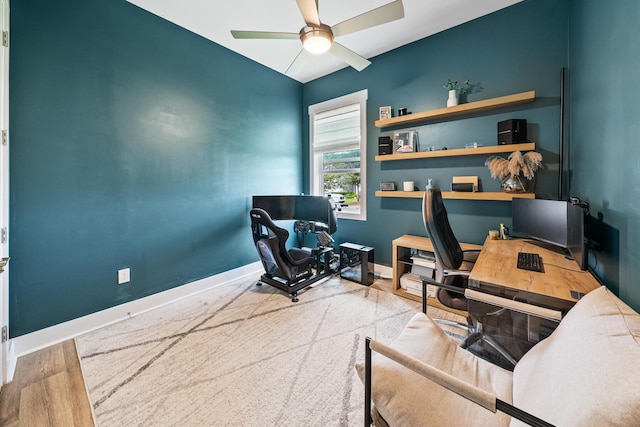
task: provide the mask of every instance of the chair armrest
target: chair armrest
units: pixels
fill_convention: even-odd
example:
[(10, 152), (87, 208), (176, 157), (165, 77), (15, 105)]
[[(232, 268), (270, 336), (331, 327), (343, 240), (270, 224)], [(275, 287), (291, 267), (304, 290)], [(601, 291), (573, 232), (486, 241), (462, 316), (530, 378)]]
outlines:
[[(470, 276), (471, 272), (470, 270), (443, 270), (443, 275), (446, 276), (461, 276), (466, 277)], [(430, 284), (439, 285), (443, 284), (442, 283), (430, 278), (423, 276), (421, 276), (423, 280), (426, 280), (430, 282)]]
[(390, 359), (445, 388), (482, 407), (495, 413), (498, 410), (535, 427), (553, 427), (552, 424), (538, 418), (499, 399), (494, 395), (484, 390), (463, 381), (434, 367), (402, 353), (367, 336), (365, 352), (365, 426), (369, 426), (371, 419), (371, 379), (372, 351)]
[(463, 250), (463, 259), (466, 263), (467, 262), (475, 263), (481, 251), (480, 249), (469, 249), (467, 250)]
[[(464, 294), (466, 288), (462, 288), (457, 286), (448, 285), (431, 278), (427, 277), (422, 277), (423, 288), (427, 284), (439, 287), (447, 290), (453, 292), (460, 294)], [(461, 271), (460, 273), (467, 273), (465, 274), (450, 274), (453, 275), (468, 276), (470, 272)]]
[[(429, 284), (446, 290), (452, 292), (457, 293), (463, 295), (465, 292), (465, 288), (449, 285), (443, 283), (431, 278), (426, 277), (422, 277), (422, 312), (426, 314), (427, 312), (427, 285)], [(463, 271), (459, 271), (461, 276), (468, 276), (470, 272)], [(459, 272), (456, 269), (455, 272)], [(455, 275), (454, 273), (450, 275)]]
[(463, 276), (467, 277), (471, 274), (471, 270), (443, 270), (443, 275), (446, 276)]

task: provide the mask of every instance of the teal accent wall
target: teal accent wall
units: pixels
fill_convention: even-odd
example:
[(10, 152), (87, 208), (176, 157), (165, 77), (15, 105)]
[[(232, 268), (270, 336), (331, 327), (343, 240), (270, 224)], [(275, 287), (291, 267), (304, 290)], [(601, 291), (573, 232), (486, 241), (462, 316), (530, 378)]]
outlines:
[[(419, 200), (375, 198), (380, 181), (414, 180), (421, 188), (429, 177), (445, 189), (454, 175), (479, 175), (484, 191), (498, 191), (498, 183), (490, 178), (484, 156), (375, 163), (378, 136), (389, 133), (373, 127), (380, 106), (405, 107), (414, 112), (445, 107), (447, 94), (440, 85), (449, 78), (475, 83), (469, 102), (535, 89), (538, 99), (532, 104), (414, 127), (419, 132), (422, 145), (455, 148), (473, 141), (486, 145), (495, 145), (496, 123), (509, 118), (527, 118), (530, 138), (537, 142), (546, 166), (537, 176), (538, 197), (557, 198), (560, 70), (567, 67), (568, 192), (590, 202), (594, 229), (604, 248), (589, 260), (600, 278), (636, 310), (640, 309), (640, 289), (633, 279), (640, 229), (638, 107), (633, 77), (640, 61), (633, 42), (639, 38), (639, 5), (633, 0), (602, 3), (598, 0), (529, 0), (379, 56), (361, 73), (346, 69), (302, 85), (121, 0), (20, 0), (11, 3), (10, 112), (11, 215), (10, 232), (10, 326), (12, 338), (257, 261), (249, 230), (248, 212), (251, 194), (295, 194), (309, 189), (308, 105), (368, 88), (368, 221), (340, 220), (336, 243), (351, 241), (375, 247), (376, 263), (391, 265), (391, 240), (403, 234), (424, 235)], [(480, 244), (487, 230), (510, 223), (510, 202), (445, 201), (459, 240)], [(116, 285), (117, 269), (131, 267), (132, 281), (127, 285)]]
[[(11, 336), (18, 336), (257, 261), (250, 232), (248, 212), (251, 194), (298, 193), (302, 190), (301, 145), (301, 84), (121, 0), (20, 0), (11, 3), (10, 112), (11, 133), (10, 314)], [(117, 269), (131, 267), (131, 283), (117, 286)]]
[[(367, 222), (340, 220), (337, 241), (352, 241), (374, 247), (376, 264), (391, 265), (391, 240), (404, 234), (425, 236), (419, 199), (376, 198), (374, 194), (382, 181), (396, 181), (399, 185), (406, 180), (413, 180), (422, 190), (430, 177), (443, 189), (448, 189), (453, 175), (478, 175), (484, 191), (499, 191), (499, 182), (493, 179), (484, 164), (487, 156), (480, 156), (402, 161), (375, 162), (378, 137), (390, 133), (374, 126), (380, 106), (405, 107), (412, 113), (445, 107), (448, 93), (441, 85), (449, 79), (461, 81), (468, 79), (476, 86), (467, 101), (475, 101), (534, 90), (537, 98), (534, 103), (521, 106), (406, 128), (418, 130), (421, 146), (458, 148), (475, 141), (483, 145), (497, 145), (497, 122), (512, 118), (527, 119), (529, 138), (537, 143), (537, 150), (544, 156), (545, 169), (537, 174), (536, 193), (543, 198), (557, 198), (561, 69), (567, 66), (567, 3), (553, 0), (524, 1), (524, 2), (373, 58), (370, 66), (360, 73), (348, 68), (304, 85), (304, 112), (309, 105), (365, 88), (369, 91), (367, 115), (367, 176), (368, 218)], [(511, 224), (511, 202), (445, 200), (450, 220), (459, 240), (471, 243), (482, 243), (489, 229), (498, 229), (500, 223)], [(305, 185), (308, 189), (308, 153), (305, 157)], [(308, 140), (308, 124), (304, 123), (304, 135)]]
[(640, 311), (640, 287), (637, 278), (640, 255), (640, 118), (639, 92), (635, 79), (640, 68), (640, 55), (637, 45), (640, 38), (640, 3), (634, 0), (603, 2), (596, 0), (572, 0), (570, 18), (570, 65), (569, 69), (570, 93), (570, 193), (588, 201), (593, 219), (593, 237), (602, 243), (602, 251), (591, 257), (590, 263), (608, 287), (634, 308)]

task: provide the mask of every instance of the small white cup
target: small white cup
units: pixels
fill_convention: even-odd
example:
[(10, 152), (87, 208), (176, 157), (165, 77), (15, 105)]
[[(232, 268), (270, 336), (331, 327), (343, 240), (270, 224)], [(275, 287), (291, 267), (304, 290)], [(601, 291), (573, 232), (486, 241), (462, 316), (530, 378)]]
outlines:
[(414, 191), (414, 181), (404, 181), (403, 183), (403, 187), (404, 191)]

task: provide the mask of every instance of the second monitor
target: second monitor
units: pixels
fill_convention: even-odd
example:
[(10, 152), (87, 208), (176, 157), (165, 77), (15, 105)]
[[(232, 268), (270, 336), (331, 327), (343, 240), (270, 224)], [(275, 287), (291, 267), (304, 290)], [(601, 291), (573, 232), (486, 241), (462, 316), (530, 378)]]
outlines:
[(334, 205), (328, 197), (324, 196), (288, 195), (266, 195), (262, 196), (253, 196), (253, 207), (264, 209), (270, 216), (274, 220), (301, 220), (317, 222), (322, 224), (326, 227), (329, 234), (335, 233), (337, 229), (337, 217)]
[(582, 270), (587, 270), (587, 253), (584, 238), (584, 212), (582, 208), (565, 201), (514, 198), (512, 204), (512, 234), (544, 242), (566, 250)]

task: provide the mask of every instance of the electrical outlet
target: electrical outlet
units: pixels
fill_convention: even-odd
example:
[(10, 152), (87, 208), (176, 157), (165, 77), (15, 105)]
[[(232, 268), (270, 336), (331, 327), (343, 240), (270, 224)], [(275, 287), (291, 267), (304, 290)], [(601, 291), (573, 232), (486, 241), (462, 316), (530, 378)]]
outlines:
[(127, 283), (130, 281), (130, 268), (126, 268), (124, 269), (118, 270), (118, 284), (122, 284)]

